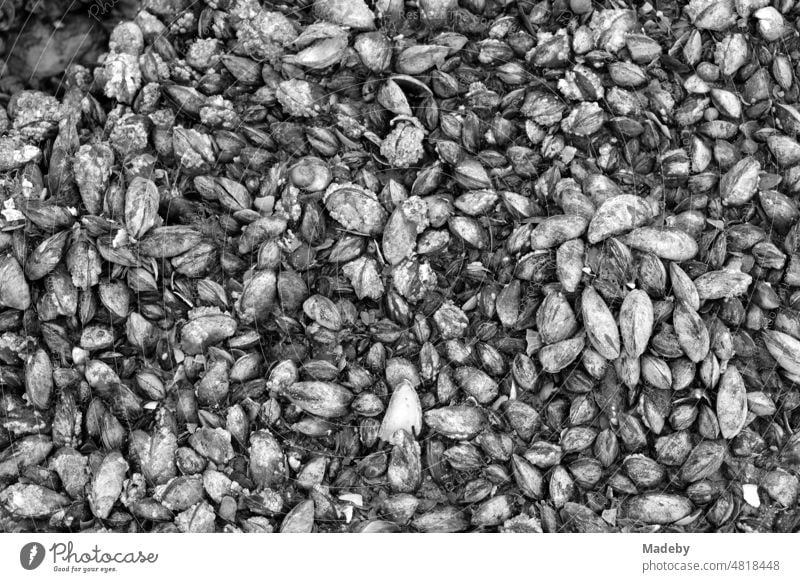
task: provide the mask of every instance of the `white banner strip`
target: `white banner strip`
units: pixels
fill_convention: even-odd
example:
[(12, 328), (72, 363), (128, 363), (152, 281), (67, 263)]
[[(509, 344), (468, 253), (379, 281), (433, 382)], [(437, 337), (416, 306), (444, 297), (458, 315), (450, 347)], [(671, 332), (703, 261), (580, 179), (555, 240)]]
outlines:
[(741, 580), (778, 581), (800, 581), (800, 555), (797, 534), (465, 534), (318, 534), (296, 535), (154, 534), (0, 534), (0, 569), (3, 581), (78, 580), (87, 578), (117, 582), (161, 580), (235, 582), (254, 580), (322, 580), (326, 582), (353, 582), (364, 580), (383, 582), (423, 582), (434, 579), (441, 582), (570, 580), (653, 581), (689, 580), (729, 582)]

